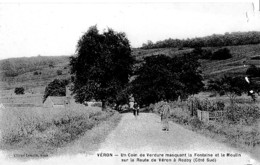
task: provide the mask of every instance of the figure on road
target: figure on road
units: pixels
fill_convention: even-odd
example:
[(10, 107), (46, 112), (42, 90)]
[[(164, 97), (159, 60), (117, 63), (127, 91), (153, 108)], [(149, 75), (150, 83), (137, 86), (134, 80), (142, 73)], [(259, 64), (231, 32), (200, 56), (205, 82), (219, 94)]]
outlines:
[(137, 117), (139, 114), (139, 109), (140, 109), (138, 104), (135, 102), (134, 104), (135, 114), (136, 112), (135, 116)]
[(160, 110), (161, 114), (161, 120), (163, 128), (161, 129), (164, 131), (169, 131), (169, 123), (170, 111), (170, 107), (168, 103), (167, 102), (163, 102), (161, 108), (161, 112)]
[(130, 101), (129, 103), (129, 107), (132, 112), (133, 110), (133, 115), (136, 116), (136, 111), (134, 107), (134, 101)]

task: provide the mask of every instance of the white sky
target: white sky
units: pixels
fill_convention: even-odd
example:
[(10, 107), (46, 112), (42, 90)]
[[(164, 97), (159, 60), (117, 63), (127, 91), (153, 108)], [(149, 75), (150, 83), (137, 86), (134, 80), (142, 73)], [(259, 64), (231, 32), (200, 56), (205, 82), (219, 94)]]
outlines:
[[(16, 1), (6, 1), (0, 0), (0, 59), (15, 57), (46, 55), (72, 55), (75, 51), (77, 42), (84, 32), (91, 26), (96, 24), (102, 33), (105, 28), (109, 27), (117, 31), (122, 31), (126, 33), (132, 47), (138, 47), (148, 40), (156, 41), (170, 38), (190, 38), (210, 35), (214, 33), (219, 34), (235, 31), (249, 31), (256, 30), (260, 31), (260, 24), (259, 3), (257, 0), (236, 2), (232, 1), (226, 2), (195, 3), (185, 2), (168, 2), (138, 0), (132, 1), (119, 1), (115, 2), (107, 1), (97, 1), (87, 2), (79, 1), (75, 2), (63, 1), (38, 1), (20, 1), (20, 4)], [(254, 2), (255, 10), (253, 11), (252, 1)], [(246, 16), (247, 11), (248, 19)]]

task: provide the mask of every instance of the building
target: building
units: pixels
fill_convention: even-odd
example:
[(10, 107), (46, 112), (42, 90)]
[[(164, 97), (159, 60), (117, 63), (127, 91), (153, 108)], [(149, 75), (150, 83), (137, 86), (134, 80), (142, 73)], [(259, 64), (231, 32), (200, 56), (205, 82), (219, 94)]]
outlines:
[(62, 96), (64, 97), (54, 96), (49, 96), (45, 101), (43, 105), (46, 108), (66, 108), (64, 107), (69, 106), (70, 102), (70, 99), (68, 97)]

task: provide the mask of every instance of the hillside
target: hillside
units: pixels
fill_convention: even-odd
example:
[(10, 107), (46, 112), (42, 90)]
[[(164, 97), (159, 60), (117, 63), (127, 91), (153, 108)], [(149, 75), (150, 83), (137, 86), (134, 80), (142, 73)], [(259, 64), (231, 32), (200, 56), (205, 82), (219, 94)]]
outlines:
[[(10, 90), (13, 92), (14, 87), (19, 87), (21, 86), (25, 88), (25, 93), (43, 93), (45, 86), (55, 78), (69, 78), (69, 56), (36, 56), (38, 57), (18, 58), (14, 58), (2, 60), (0, 62), (0, 83), (1, 95), (4, 95), (11, 92), (8, 91)], [(62, 72), (59, 76), (57, 72), (59, 70)]]
[[(39, 57), (21, 58), (15, 58), (3, 60), (0, 61), (0, 83), (1, 95), (5, 95), (5, 93), (13, 92), (13, 89), (18, 86), (24, 86), (27, 93), (43, 93), (44, 89), (49, 82), (56, 78), (60, 78), (61, 79), (70, 77), (69, 72), (69, 56), (55, 56), (51, 57), (37, 56)], [(201, 68), (204, 78), (209, 79), (207, 78), (218, 77), (225, 75), (223, 74), (236, 75), (244, 75), (248, 65), (251, 64), (255, 64), (260, 67), (260, 59), (255, 56), (260, 56), (260, 43), (255, 45), (229, 46), (226, 47), (231, 51), (233, 57), (226, 60), (200, 60), (201, 64)], [(153, 55), (164, 54), (172, 57), (175, 56), (179, 56), (185, 53), (191, 52), (194, 48), (185, 48), (181, 49), (175, 48), (161, 48), (157, 49), (133, 49), (133, 55), (140, 61), (145, 57)], [(209, 50), (214, 51), (221, 47), (205, 47)], [(61, 70), (62, 74), (58, 76), (57, 71)], [(251, 59), (252, 57), (256, 58)]]
[[(260, 56), (260, 44), (255, 44), (257, 45), (250, 45), (230, 46), (226, 46), (230, 51), (233, 57), (229, 59), (225, 60), (200, 60), (202, 73), (203, 73), (204, 78), (220, 77), (224, 75), (224, 74), (231, 75), (244, 75), (247, 68), (249, 64), (254, 64), (260, 67), (260, 58), (252, 58), (255, 57)], [(159, 48), (157, 49), (136, 49), (133, 51), (133, 55), (137, 57), (137, 59), (141, 60), (142, 58), (153, 55), (164, 54), (172, 57), (175, 56), (179, 56), (185, 53), (191, 52), (194, 48), (182, 48), (184, 49), (180, 50), (177, 48)], [(204, 47), (204, 49), (210, 50), (213, 52), (224, 47)]]

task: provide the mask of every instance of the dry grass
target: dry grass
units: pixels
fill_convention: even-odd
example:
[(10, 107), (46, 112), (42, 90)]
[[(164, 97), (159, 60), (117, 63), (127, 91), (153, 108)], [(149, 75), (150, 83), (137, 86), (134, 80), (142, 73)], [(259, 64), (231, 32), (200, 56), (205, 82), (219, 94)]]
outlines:
[(100, 123), (107, 120), (115, 113), (114, 111), (104, 112), (98, 107), (87, 107), (79, 105), (75, 105), (69, 109), (59, 109), (37, 108), (9, 108), (3, 109), (1, 115), (0, 128), (2, 136), (1, 143), (1, 149), (6, 150), (17, 153), (38, 154), (51, 154), (56, 152), (57, 148), (63, 147), (82, 136), (89, 130)]

